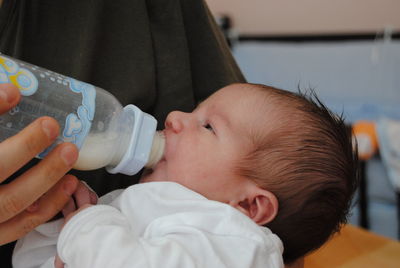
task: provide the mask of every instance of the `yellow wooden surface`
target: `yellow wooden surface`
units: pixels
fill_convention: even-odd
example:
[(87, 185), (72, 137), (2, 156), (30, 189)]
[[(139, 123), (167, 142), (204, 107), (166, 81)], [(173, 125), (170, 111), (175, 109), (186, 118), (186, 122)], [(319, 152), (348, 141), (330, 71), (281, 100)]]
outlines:
[(318, 250), (305, 258), (304, 267), (307, 268), (321, 268), (332, 267), (353, 268), (357, 267), (368, 268), (372, 267), (383, 268), (400, 268), (400, 243), (397, 241), (389, 239), (351, 225), (347, 225), (342, 229), (340, 234), (334, 236), (328, 243)]

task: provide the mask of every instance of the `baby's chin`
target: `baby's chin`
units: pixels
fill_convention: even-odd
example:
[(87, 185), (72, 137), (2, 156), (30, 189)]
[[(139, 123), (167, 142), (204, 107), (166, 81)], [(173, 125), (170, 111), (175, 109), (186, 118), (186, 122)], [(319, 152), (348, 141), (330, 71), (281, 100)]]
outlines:
[(140, 183), (150, 182), (159, 181), (166, 181), (167, 179), (166, 165), (165, 160), (161, 160), (154, 168), (155, 169), (148, 169), (144, 171), (142, 176), (140, 180)]

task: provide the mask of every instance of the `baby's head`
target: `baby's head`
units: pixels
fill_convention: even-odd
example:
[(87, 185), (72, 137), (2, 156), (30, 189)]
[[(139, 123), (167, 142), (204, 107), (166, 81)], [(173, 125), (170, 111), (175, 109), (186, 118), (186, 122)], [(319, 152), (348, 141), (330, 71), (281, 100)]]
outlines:
[(282, 239), (285, 248), (284, 253), (285, 262), (289, 262), (321, 246), (345, 222), (351, 199), (357, 185), (356, 172), (356, 155), (353, 151), (350, 134), (346, 130), (343, 120), (332, 114), (316, 99), (309, 98), (266, 86), (249, 84), (233, 84), (218, 91), (201, 103), (192, 113), (172, 112), (168, 117), (165, 124), (166, 148), (165, 157), (143, 181), (175, 181), (201, 194), (210, 199), (226, 203), (240, 210), (258, 224), (267, 226)]

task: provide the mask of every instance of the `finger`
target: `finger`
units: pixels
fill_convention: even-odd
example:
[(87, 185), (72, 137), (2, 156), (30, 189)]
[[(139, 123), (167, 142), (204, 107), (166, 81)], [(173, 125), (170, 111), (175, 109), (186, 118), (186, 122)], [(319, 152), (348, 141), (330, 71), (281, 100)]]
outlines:
[(66, 205), (65, 206), (62, 210), (62, 215), (63, 213), (64, 218), (68, 216), (70, 213), (74, 212), (77, 208), (75, 202), (73, 198), (70, 198)]
[(0, 114), (2, 114), (9, 110), (10, 108), (14, 107), (18, 103), (20, 99), (20, 95), (19, 90), (15, 85), (11, 84), (0, 84)]
[(80, 181), (76, 191), (74, 194), (74, 196), (76, 203), (77, 207), (79, 208), (85, 204), (90, 204), (91, 202), (90, 195), (90, 191), (82, 181)]
[(58, 254), (57, 254), (55, 258), (54, 265), (55, 268), (64, 268), (64, 264), (60, 258)]
[(25, 209), (29, 212), (34, 212), (38, 210), (39, 206), (39, 200), (37, 200)]
[(21, 237), (39, 225), (47, 221), (56, 215), (65, 205), (71, 197), (72, 194), (75, 190), (78, 184), (77, 178), (71, 175), (66, 175), (49, 191), (39, 199), (38, 209), (34, 212), (24, 211), (6, 222), (0, 223), (0, 245), (13, 241)]
[(59, 127), (57, 121), (49, 117), (43, 117), (36, 120), (14, 136), (7, 139), (0, 143), (0, 182), (3, 181), (29, 161), (53, 143), (59, 132)]
[(80, 182), (84, 184), (86, 188), (87, 187), (88, 188), (90, 196), (90, 204), (97, 204), (98, 200), (98, 196), (97, 194), (86, 182), (81, 180)]
[(53, 185), (57, 183), (72, 166), (77, 159), (78, 153), (76, 146), (70, 143), (64, 143), (57, 146), (47, 157), (13, 181), (8, 184), (0, 185), (0, 222), (4, 222), (24, 210), (36, 200), (49, 190)]
[(97, 204), (98, 200), (98, 197), (96, 193), (94, 192), (90, 192), (90, 204), (94, 204), (93, 205)]

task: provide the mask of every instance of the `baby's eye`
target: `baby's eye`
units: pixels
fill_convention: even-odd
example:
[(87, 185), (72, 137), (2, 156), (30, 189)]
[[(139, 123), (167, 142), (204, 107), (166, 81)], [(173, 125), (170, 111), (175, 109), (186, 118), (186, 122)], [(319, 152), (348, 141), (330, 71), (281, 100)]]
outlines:
[(204, 127), (205, 128), (208, 130), (212, 131), (214, 134), (214, 130), (213, 127), (209, 124), (205, 124)]

